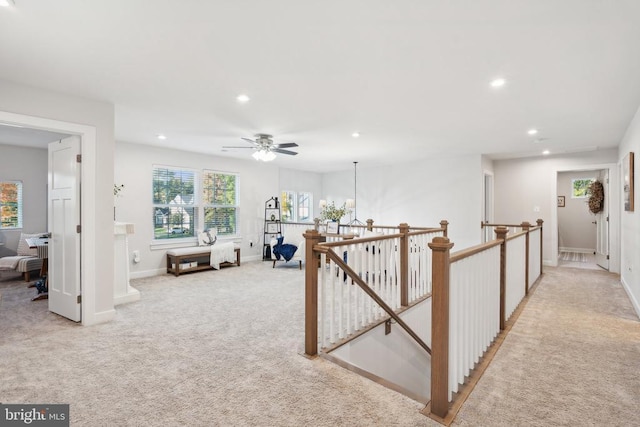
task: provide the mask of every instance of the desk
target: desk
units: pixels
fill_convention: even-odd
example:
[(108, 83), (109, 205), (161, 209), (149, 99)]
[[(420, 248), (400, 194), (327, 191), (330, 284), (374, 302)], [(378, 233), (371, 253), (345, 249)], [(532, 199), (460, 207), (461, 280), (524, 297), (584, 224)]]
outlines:
[[(46, 238), (31, 238), (25, 239), (30, 248), (36, 248), (38, 253), (38, 257), (42, 259), (43, 261), (40, 273), (40, 276), (44, 278), (45, 282), (45, 287), (49, 288), (48, 287), (48, 247), (49, 239), (45, 237)], [(33, 297), (32, 301), (40, 300), (44, 299), (48, 299), (48, 292), (43, 292), (45, 293), (40, 293)]]

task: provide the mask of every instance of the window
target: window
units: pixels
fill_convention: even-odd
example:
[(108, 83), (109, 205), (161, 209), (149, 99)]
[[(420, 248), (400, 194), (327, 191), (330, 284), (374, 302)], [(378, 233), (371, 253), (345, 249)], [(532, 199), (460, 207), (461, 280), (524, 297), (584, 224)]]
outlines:
[(588, 191), (591, 183), (595, 181), (595, 178), (584, 178), (582, 179), (572, 179), (572, 198), (584, 198), (588, 197)]
[(195, 236), (194, 232), (197, 224), (197, 209), (195, 197), (195, 171), (164, 167), (153, 167), (153, 203), (154, 239), (169, 239)]
[(205, 170), (203, 173), (203, 189), (202, 193), (203, 197), (204, 215), (204, 229), (216, 229), (219, 236), (237, 234), (238, 210), (238, 175), (232, 174)]
[(22, 228), (22, 182), (18, 181), (6, 181), (4, 182), (0, 182), (0, 229), (5, 229)]
[(312, 194), (308, 192), (303, 192), (281, 191), (281, 209), (283, 222), (312, 222)]

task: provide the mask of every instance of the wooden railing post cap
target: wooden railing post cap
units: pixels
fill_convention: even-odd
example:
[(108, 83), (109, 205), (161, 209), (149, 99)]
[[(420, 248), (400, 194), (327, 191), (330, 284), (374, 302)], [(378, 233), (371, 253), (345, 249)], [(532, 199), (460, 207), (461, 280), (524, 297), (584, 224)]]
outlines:
[(531, 225), (528, 221), (524, 221), (521, 223), (521, 227), (527, 229), (530, 227), (531, 227)]
[(320, 236), (320, 234), (318, 230), (310, 229), (303, 233), (303, 237), (306, 239), (313, 238), (319, 238)]
[[(397, 227), (399, 228), (401, 233), (403, 232), (407, 233), (410, 227), (407, 223), (402, 223)], [(404, 230), (406, 231), (403, 231)]]
[(537, 219), (536, 222), (539, 225), (537, 226), (542, 226), (542, 225), (544, 221), (541, 219)]
[(443, 251), (450, 250), (454, 245), (454, 243), (451, 243), (449, 239), (447, 237), (437, 236), (435, 237), (434, 237), (431, 243), (428, 243), (428, 246), (434, 251)]
[(509, 230), (508, 229), (507, 227), (503, 226), (499, 226), (494, 229), (497, 236), (497, 238), (504, 239)]
[(448, 227), (449, 222), (446, 220), (442, 220), (441, 219), (440, 224), (443, 227), (441, 228), (446, 228), (447, 225)]

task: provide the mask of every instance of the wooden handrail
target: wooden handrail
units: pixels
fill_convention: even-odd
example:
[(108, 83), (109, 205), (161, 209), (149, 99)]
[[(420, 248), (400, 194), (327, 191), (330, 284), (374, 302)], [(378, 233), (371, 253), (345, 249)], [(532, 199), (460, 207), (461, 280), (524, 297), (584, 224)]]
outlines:
[(469, 257), (474, 255), (483, 251), (502, 244), (502, 240), (493, 240), (493, 241), (482, 244), (477, 245), (463, 250), (458, 251), (450, 255), (450, 263), (453, 263)]
[(431, 354), (431, 350), (417, 334), (395, 313), (393, 309), (386, 304), (383, 299), (368, 286), (351, 267), (346, 264), (339, 255), (329, 248), (325, 248), (323, 251), (341, 270), (368, 295), (392, 318), (429, 354)]
[(393, 234), (391, 235), (375, 236), (363, 238), (357, 238), (345, 240), (334, 242), (323, 242), (318, 245), (326, 247), (336, 247), (341, 246), (352, 245), (362, 243), (366, 243), (397, 238), (404, 236), (401, 234)]
[(527, 235), (528, 233), (528, 231), (524, 230), (526, 231), (522, 231), (512, 234), (511, 234), (507, 236), (507, 240), (511, 240), (519, 237), (523, 235)]

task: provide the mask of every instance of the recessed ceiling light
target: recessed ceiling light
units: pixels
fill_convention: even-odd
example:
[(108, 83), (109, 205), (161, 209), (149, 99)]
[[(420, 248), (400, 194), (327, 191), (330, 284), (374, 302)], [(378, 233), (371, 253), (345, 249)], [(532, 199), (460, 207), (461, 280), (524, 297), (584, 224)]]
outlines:
[(538, 130), (536, 129), (531, 129), (526, 132), (530, 135), (534, 135), (538, 133)]
[(498, 88), (503, 86), (506, 84), (506, 80), (503, 78), (497, 78), (493, 80), (492, 80), (490, 84), (492, 88)]
[(161, 140), (165, 140), (168, 138), (163, 134), (159, 134), (158, 133), (157, 138)]
[(550, 153), (550, 151), (549, 150), (545, 150), (541, 153), (544, 155), (549, 155)]
[(245, 94), (241, 94), (236, 97), (237, 101), (241, 103), (245, 103), (249, 101), (251, 99)]
[(357, 138), (361, 135), (360, 134), (359, 132), (354, 132), (353, 134), (352, 132), (352, 137)]

